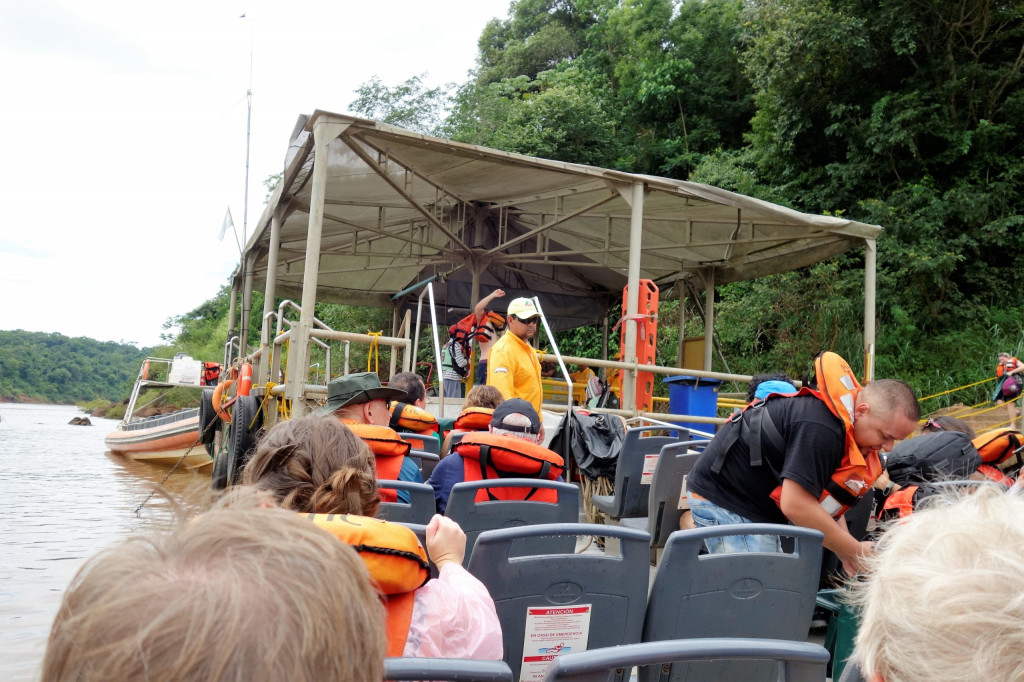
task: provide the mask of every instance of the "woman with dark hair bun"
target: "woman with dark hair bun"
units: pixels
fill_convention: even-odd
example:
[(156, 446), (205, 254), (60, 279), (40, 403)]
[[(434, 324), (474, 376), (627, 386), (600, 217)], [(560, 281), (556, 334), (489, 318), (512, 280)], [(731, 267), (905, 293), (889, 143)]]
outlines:
[(375, 516), (381, 498), (377, 490), (374, 454), (365, 443), (337, 419), (307, 417), (282, 422), (269, 431), (259, 442), (255, 453), (242, 472), (242, 483), (271, 493), (283, 508), (310, 513), (337, 513), (338, 508), (345, 508), (346, 512), (366, 516)]
[[(374, 456), (367, 444), (336, 418), (312, 415), (279, 423), (261, 438), (255, 453), (243, 471), (242, 482), (270, 493), (283, 508), (307, 514), (374, 516), (380, 504)], [(465, 555), (466, 535), (453, 520), (435, 514), (426, 528), (426, 551), (438, 570), (438, 577), (413, 590), (414, 599), (411, 613), (400, 636), (393, 640), (389, 623), (389, 649), (395, 641), (402, 656), (501, 660), (503, 647), (502, 633), (493, 602), (485, 586), (461, 566)], [(400, 528), (415, 542), (412, 530)]]

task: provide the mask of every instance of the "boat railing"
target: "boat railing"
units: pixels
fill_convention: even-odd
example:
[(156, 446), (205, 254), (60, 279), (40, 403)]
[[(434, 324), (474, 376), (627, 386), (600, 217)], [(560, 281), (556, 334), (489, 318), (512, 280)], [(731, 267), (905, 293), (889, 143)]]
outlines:
[(185, 420), (198, 415), (199, 408), (189, 408), (191, 409), (180, 410), (170, 414), (158, 415), (147, 417), (143, 417), (124, 425), (124, 430), (128, 431), (139, 430), (156, 427), (175, 422)]
[[(295, 340), (298, 329), (296, 322), (287, 318), (286, 312), (290, 310), (301, 312), (301, 308), (289, 299), (281, 303), (276, 311), (269, 311), (263, 315), (260, 343), (260, 347), (243, 359), (252, 362), (258, 360), (255, 386), (253, 390), (258, 394), (270, 386), (268, 398), (275, 401), (289, 393), (286, 388), (291, 379), (282, 370), (285, 352), (292, 353), (289, 343)], [(407, 370), (410, 363), (410, 349), (412, 343), (407, 334), (403, 337), (363, 334), (334, 330), (321, 320), (314, 318), (313, 326), (308, 335), (308, 345), (324, 349), (323, 382), (309, 382), (309, 371), (320, 363), (309, 363), (308, 359), (288, 358), (287, 364), (293, 367), (305, 364), (305, 373), (300, 372), (300, 396), (316, 399), (326, 394), (326, 386), (333, 377), (332, 341), (340, 342), (343, 348), (343, 375), (350, 372), (351, 342), (388, 346), (404, 352), (404, 365)], [(392, 353), (392, 372), (396, 362), (396, 354)], [(276, 409), (276, 404), (270, 407)]]

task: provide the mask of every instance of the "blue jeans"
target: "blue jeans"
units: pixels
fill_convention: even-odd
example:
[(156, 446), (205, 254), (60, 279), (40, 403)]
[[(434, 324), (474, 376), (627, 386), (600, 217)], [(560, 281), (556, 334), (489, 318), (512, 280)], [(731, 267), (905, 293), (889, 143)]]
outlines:
[[(706, 538), (705, 543), (709, 553), (772, 552), (782, 552), (778, 536), (766, 535), (732, 535), (718, 538)], [(692, 493), (687, 493), (692, 518), (696, 527), (701, 528), (724, 525), (753, 523), (751, 520), (729, 511), (708, 500), (694, 497)]]

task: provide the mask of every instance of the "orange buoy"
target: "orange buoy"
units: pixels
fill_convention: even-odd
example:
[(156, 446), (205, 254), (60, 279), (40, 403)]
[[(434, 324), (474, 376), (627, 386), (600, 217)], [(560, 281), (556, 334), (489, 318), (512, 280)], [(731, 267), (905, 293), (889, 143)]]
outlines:
[(142, 365), (141, 378), (143, 380), (147, 380), (150, 368), (150, 364), (149, 360), (145, 360), (143, 366)]
[(215, 388), (211, 400), (213, 406), (216, 412), (224, 422), (231, 423), (231, 415), (228, 409), (233, 402), (233, 399), (228, 401), (222, 406), (221, 402), (226, 391), (236, 380), (230, 379), (220, 383)]
[(241, 365), (238, 382), (237, 395), (242, 396), (249, 396), (252, 384), (252, 367), (250, 363), (245, 363)]

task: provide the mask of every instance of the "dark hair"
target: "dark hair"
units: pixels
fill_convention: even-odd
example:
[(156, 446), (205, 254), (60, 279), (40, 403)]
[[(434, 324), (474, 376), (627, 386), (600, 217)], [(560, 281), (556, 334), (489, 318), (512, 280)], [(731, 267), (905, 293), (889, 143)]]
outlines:
[(764, 373), (754, 375), (748, 385), (746, 399), (748, 403), (754, 400), (757, 387), (762, 383), (766, 381), (783, 381), (793, 383), (785, 373), (775, 372), (777, 373)]
[(408, 404), (412, 404), (424, 398), (426, 394), (423, 380), (416, 374), (412, 372), (402, 372), (392, 376), (388, 383), (388, 387), (395, 388), (406, 391), (406, 397), (402, 400)]
[(920, 418), (920, 409), (915, 390), (908, 384), (900, 380), (892, 379), (879, 379), (870, 382), (863, 387), (867, 395), (877, 396), (880, 400), (880, 407), (882, 411), (897, 410), (908, 419), (917, 422)]
[(270, 492), (284, 508), (306, 513), (343, 513), (374, 516), (381, 500), (376, 485), (375, 459), (367, 444), (334, 416), (310, 416), (279, 422), (258, 443), (256, 451), (242, 472), (242, 483)]

